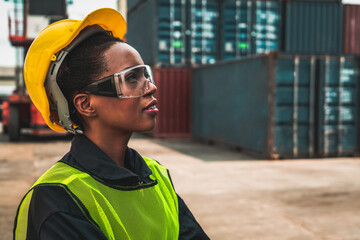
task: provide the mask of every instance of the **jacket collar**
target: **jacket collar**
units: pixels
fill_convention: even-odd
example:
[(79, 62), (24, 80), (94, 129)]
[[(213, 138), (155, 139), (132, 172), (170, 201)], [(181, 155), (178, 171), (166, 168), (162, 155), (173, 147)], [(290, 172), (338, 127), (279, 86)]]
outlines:
[(137, 184), (150, 176), (152, 172), (147, 165), (142, 157), (134, 150), (128, 147), (125, 153), (125, 168), (119, 166), (111, 159), (95, 144), (84, 135), (80, 134), (74, 137), (71, 147), (69, 156), (64, 158), (62, 161), (67, 163), (75, 167), (107, 182), (120, 185), (132, 185)]

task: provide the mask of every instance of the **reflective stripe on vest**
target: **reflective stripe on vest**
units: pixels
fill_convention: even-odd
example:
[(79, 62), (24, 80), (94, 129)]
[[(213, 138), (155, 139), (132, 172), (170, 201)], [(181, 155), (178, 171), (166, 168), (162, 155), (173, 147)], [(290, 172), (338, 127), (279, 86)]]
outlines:
[[(69, 196), (73, 198), (75, 202), (84, 213), (87, 218), (86, 209), (90, 215), (91, 219), (87, 219), (101, 230), (108, 239), (178, 239), (179, 232), (178, 211), (178, 204), (176, 195), (166, 169), (155, 161), (147, 158), (143, 157), (148, 166), (152, 171), (151, 179), (156, 181), (149, 184), (140, 184), (134, 187), (122, 187), (116, 188), (105, 185), (88, 174), (74, 168), (64, 163), (58, 162), (43, 175), (38, 180), (30, 190), (19, 206), (15, 229), (15, 239), (26, 239), (28, 209), (31, 199), (33, 189), (43, 184), (61, 186), (70, 191)], [(80, 204), (72, 195), (73, 193), (81, 202)], [(86, 210), (82, 209), (84, 205)]]

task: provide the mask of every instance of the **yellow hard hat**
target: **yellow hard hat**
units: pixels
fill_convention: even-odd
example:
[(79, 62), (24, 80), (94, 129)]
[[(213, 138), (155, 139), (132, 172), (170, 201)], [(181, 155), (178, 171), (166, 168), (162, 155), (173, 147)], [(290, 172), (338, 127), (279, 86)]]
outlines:
[(97, 26), (93, 32), (99, 32), (99, 29), (112, 32), (113, 36), (122, 39), (126, 31), (126, 22), (119, 12), (110, 8), (101, 8), (90, 13), (82, 20), (74, 20), (68, 19), (59, 21), (52, 24), (43, 29), (32, 43), (27, 53), (24, 65), (24, 77), (27, 90), (32, 101), (37, 108), (41, 113), (48, 126), (55, 131), (59, 132), (63, 132), (67, 131), (74, 132), (75, 129), (71, 121), (67, 102), (56, 82), (56, 73), (68, 52), (80, 42), (91, 34), (79, 34), (85, 27), (94, 25)]

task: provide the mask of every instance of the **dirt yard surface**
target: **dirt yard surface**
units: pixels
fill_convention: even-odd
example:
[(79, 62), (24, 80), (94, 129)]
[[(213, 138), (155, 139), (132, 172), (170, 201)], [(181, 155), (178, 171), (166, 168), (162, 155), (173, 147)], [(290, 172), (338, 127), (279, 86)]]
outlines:
[[(143, 155), (156, 159), (169, 169), (177, 191), (186, 202), (211, 239), (228, 240), (238, 239), (257, 240), (350, 240), (360, 239), (360, 159), (353, 158), (339, 159), (324, 159), (267, 161), (256, 159), (225, 147), (205, 145), (189, 140), (155, 140), (135, 135), (129, 144)], [(70, 140), (59, 138), (24, 138), (20, 143), (9, 143), (6, 136), (0, 134), (0, 239), (12, 239), (13, 220), (16, 213), (17, 206), (25, 193), (39, 176), (66, 153), (70, 146)]]

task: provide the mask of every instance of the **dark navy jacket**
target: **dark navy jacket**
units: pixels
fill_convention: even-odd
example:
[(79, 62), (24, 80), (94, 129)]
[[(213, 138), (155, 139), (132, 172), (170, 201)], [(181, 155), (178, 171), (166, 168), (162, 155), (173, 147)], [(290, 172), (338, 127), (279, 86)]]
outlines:
[[(35, 189), (30, 202), (27, 235), (27, 239), (66, 240), (73, 239), (100, 240), (107, 239), (100, 230), (87, 220), (83, 213), (64, 189), (56, 186), (43, 186)], [(152, 173), (141, 156), (133, 149), (127, 148), (125, 155), (125, 168), (120, 167), (92, 142), (88, 138), (83, 135), (78, 135), (73, 139), (70, 152), (65, 155), (60, 161), (87, 173), (102, 180), (110, 185), (114, 185), (127, 186), (136, 185), (140, 182), (146, 183), (151, 180), (149, 177)], [(178, 239), (209, 239), (188, 208), (182, 199), (178, 195), (180, 234)]]

